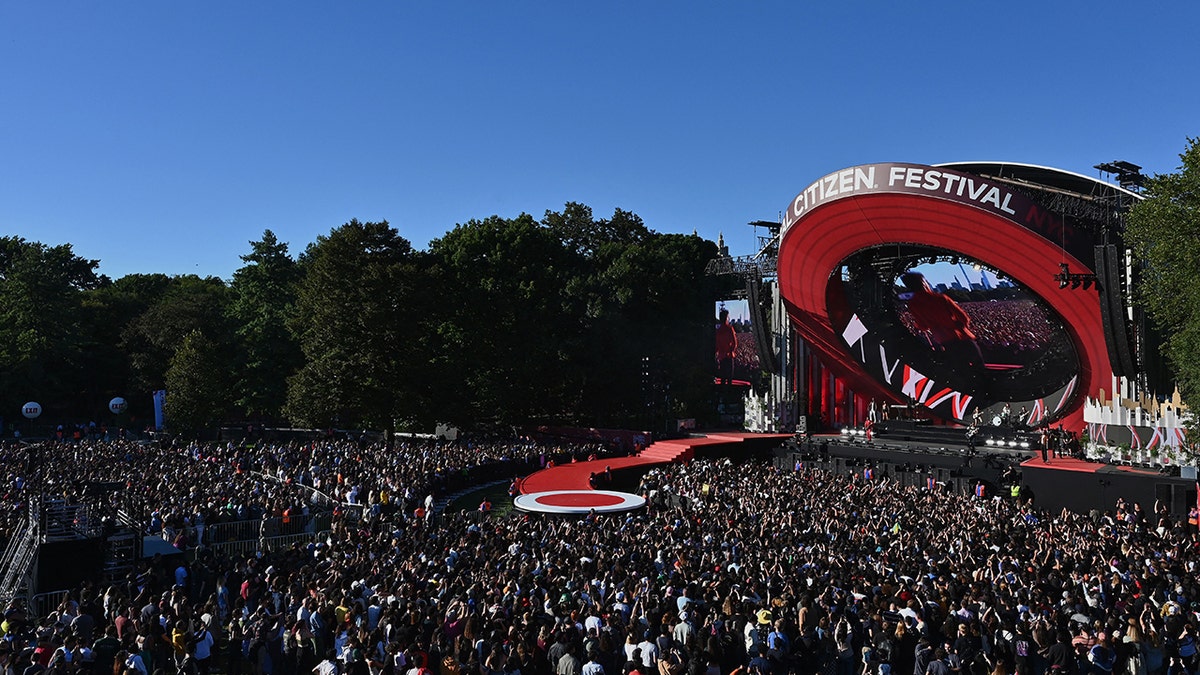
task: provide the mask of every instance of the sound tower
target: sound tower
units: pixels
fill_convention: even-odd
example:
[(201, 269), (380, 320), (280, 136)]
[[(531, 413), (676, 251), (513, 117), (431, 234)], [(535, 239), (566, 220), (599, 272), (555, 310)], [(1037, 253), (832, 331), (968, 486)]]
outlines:
[(750, 276), (747, 280), (747, 292), (749, 308), (751, 313), (751, 329), (753, 334), (760, 363), (763, 369), (773, 374), (779, 374), (779, 366), (778, 359), (771, 344), (771, 336), (766, 309), (761, 300), (761, 280)]
[(1123, 292), (1123, 268), (1120, 251), (1116, 245), (1095, 245), (1095, 268), (1099, 286), (1099, 296), (1101, 316), (1109, 360), (1115, 375), (1131, 378), (1136, 376), (1137, 370), (1128, 330), (1127, 309)]

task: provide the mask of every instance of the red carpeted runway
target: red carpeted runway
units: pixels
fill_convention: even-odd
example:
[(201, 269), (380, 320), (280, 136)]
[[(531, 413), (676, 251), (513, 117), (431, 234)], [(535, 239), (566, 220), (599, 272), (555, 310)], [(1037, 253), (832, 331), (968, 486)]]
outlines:
[(694, 457), (696, 447), (731, 446), (760, 443), (778, 443), (792, 437), (788, 434), (758, 434), (738, 432), (710, 434), (704, 437), (673, 439), (653, 443), (637, 456), (578, 462), (550, 467), (536, 472), (525, 478), (519, 487), (522, 494), (566, 490), (590, 490), (589, 478), (592, 473), (603, 474), (608, 467), (614, 472), (635, 467), (648, 467), (654, 465), (688, 460)]
[(1153, 476), (1159, 476), (1160, 472), (1154, 469), (1111, 464), (1068, 457), (1059, 458), (1049, 457), (1047, 462), (1042, 461), (1040, 454), (1036, 454), (1035, 456), (1021, 463), (1021, 468), (1038, 469), (1043, 469), (1084, 473), (1120, 473)]
[(1102, 463), (1094, 462), (1068, 457), (1059, 458), (1049, 457), (1047, 462), (1043, 462), (1039, 454), (1021, 463), (1022, 467), (1089, 473), (1094, 473), (1107, 466)]

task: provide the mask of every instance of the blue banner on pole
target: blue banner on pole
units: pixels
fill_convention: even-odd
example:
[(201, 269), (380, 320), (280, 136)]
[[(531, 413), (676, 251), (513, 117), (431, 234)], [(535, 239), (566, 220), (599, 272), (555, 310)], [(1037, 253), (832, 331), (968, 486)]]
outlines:
[(156, 430), (161, 431), (164, 427), (166, 390), (157, 390), (153, 392), (153, 402), (155, 421), (155, 426)]

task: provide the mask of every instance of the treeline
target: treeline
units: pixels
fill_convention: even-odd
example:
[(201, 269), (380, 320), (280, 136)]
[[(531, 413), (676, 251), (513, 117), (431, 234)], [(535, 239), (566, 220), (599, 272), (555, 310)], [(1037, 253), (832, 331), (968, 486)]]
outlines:
[[(536, 423), (657, 426), (710, 408), (713, 303), (719, 281), (704, 276), (705, 263), (717, 254), (715, 245), (695, 235), (656, 234), (637, 215), (617, 209), (610, 218), (596, 219), (589, 207), (569, 202), (561, 212), (469, 221), (417, 251), (389, 224), (351, 221), (312, 241), (298, 257), (268, 229), (240, 258), (244, 263), (228, 282), (214, 277), (135, 274), (112, 280), (97, 274), (98, 261), (77, 257), (70, 244), (51, 246), (14, 237), (0, 237), (0, 414), (11, 427), (26, 400), (43, 404), (45, 421), (148, 424), (152, 390), (167, 389), (168, 426), (174, 431), (195, 432), (229, 422), (429, 431), (437, 421), (463, 426)], [(106, 407), (113, 396), (126, 397), (131, 410), (116, 421)]]

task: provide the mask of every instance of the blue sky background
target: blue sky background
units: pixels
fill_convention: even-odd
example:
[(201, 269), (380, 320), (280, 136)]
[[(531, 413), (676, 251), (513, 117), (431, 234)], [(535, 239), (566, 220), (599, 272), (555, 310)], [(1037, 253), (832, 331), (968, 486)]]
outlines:
[(1200, 58), (1195, 45), (1200, 3), (1030, 2), (433, 2), (300, 2), (12, 2), (0, 4), (0, 233), (52, 244), (68, 242), (113, 278), (137, 271), (231, 276), (252, 241), (269, 227), (298, 255), (309, 242), (349, 219), (388, 220), (418, 248), (468, 219), (544, 212), (578, 200), (605, 217), (616, 207), (636, 212), (659, 232), (724, 233), (734, 255), (757, 249), (750, 220), (775, 219), (793, 196), (821, 174), (864, 162), (1002, 160), (1048, 165), (1096, 176), (1095, 163), (1122, 159), (1143, 165), (1149, 173), (1174, 171), (1188, 136), (1200, 135)]

